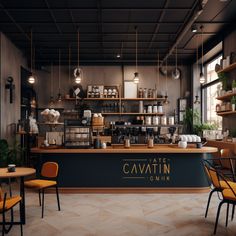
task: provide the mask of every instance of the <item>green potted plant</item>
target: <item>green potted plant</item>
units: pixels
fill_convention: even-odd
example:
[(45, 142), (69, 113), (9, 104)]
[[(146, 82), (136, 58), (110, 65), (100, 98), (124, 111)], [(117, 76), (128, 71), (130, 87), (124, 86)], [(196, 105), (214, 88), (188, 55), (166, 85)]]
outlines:
[(222, 92), (221, 96), (225, 95), (224, 94), (227, 90), (227, 77), (225, 73), (223, 72), (222, 72), (218, 74), (218, 77), (220, 81), (222, 84), (222, 91), (220, 92)]
[(232, 83), (232, 92), (235, 93), (236, 93), (236, 80), (233, 80)]
[(22, 155), (24, 150), (21, 148), (20, 144), (15, 141), (14, 142), (11, 146), (9, 146), (7, 140), (3, 139), (0, 139), (0, 166), (7, 166), (8, 164), (12, 164), (21, 165), (22, 163)]
[(200, 119), (198, 111), (190, 108), (187, 108), (186, 110), (183, 118), (184, 130), (185, 133), (193, 133), (194, 125), (194, 124), (198, 124), (200, 120)]
[(194, 133), (198, 135), (199, 136), (203, 136), (203, 131), (206, 130), (213, 130), (217, 129), (217, 126), (215, 124), (203, 123), (197, 123), (199, 124), (195, 124), (193, 128)]
[(231, 99), (231, 103), (232, 111), (235, 111), (236, 101), (236, 96), (233, 96)]

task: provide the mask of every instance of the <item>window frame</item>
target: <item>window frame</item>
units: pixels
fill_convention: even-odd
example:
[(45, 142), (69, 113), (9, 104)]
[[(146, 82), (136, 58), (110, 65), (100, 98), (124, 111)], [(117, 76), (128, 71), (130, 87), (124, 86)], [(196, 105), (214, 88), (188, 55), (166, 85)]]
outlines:
[[(220, 82), (220, 79), (219, 78), (215, 79), (215, 80), (202, 85), (201, 83), (200, 91), (201, 101), (204, 101), (201, 104), (201, 121), (202, 123), (206, 121), (203, 119), (207, 116), (206, 112), (207, 112), (205, 108), (204, 110), (204, 103), (205, 105), (204, 96), (204, 89), (206, 89), (213, 85), (214, 85)], [(204, 70), (207, 74), (207, 67), (208, 65), (219, 57), (222, 56), (223, 59), (223, 51), (222, 51), (216, 54), (204, 63)]]

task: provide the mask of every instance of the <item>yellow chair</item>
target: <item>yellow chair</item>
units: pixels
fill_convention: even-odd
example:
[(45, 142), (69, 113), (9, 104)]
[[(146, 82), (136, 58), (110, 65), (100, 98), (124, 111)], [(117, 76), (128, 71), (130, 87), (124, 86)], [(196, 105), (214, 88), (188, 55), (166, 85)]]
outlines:
[[(41, 175), (42, 179), (37, 179), (26, 181), (25, 182), (25, 187), (30, 188), (32, 188), (38, 190), (39, 196), (39, 202), (40, 206), (42, 206), (42, 219), (44, 215), (44, 190), (51, 187), (55, 187), (56, 191), (57, 200), (58, 208), (59, 212), (60, 210), (60, 205), (58, 189), (57, 182), (58, 172), (59, 168), (57, 163), (55, 162), (47, 162), (43, 164), (41, 171)], [(42, 205), (41, 203), (41, 191), (42, 193)]]
[[(223, 189), (221, 193), (222, 193), (223, 198), (221, 202), (219, 204), (218, 208), (217, 213), (214, 230), (214, 234), (216, 234), (218, 223), (220, 212), (221, 208), (224, 203), (227, 203), (226, 223), (226, 228), (228, 224), (228, 216), (229, 208), (229, 204), (232, 204), (233, 206), (233, 210), (234, 210), (236, 203), (236, 187), (235, 182), (232, 186), (232, 182), (228, 180), (228, 178), (223, 174), (217, 170), (215, 170), (215, 172), (217, 175), (218, 179), (220, 179), (222, 183), (227, 184), (227, 188)], [(233, 214), (232, 217), (233, 219)]]
[[(4, 193), (4, 197), (3, 194), (1, 187), (0, 189), (0, 212), (2, 215), (2, 236), (3, 236), (8, 233), (11, 229), (13, 225), (13, 224), (17, 222), (14, 222), (13, 213), (13, 207), (19, 203), (19, 206), (22, 198), (20, 196), (16, 196), (8, 198), (7, 197), (7, 193)], [(5, 213), (10, 210), (11, 212), (11, 222), (6, 222)], [(22, 221), (21, 218), (19, 223), (21, 228), (21, 236), (23, 236), (23, 232)], [(7, 227), (6, 229), (6, 225), (9, 225), (8, 229)], [(21, 212), (20, 213), (20, 217), (21, 216)], [(21, 211), (21, 206), (20, 209), (20, 210)]]
[[(225, 181), (219, 180), (215, 169), (211, 163), (209, 162), (212, 160), (204, 160), (203, 163), (205, 171), (209, 179), (210, 180), (213, 187), (213, 188), (210, 193), (208, 199), (205, 215), (205, 219), (207, 216), (209, 207), (212, 195), (215, 192), (221, 192), (228, 187), (227, 183)], [(236, 183), (235, 183), (231, 181), (230, 184), (235, 187), (236, 187)], [(215, 159), (214, 160), (215, 162)]]

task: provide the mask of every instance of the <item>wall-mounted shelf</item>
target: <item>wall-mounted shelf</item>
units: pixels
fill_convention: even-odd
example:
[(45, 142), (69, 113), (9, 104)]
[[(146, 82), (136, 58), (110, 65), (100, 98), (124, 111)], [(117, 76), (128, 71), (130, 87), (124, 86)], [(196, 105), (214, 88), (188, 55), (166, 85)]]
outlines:
[[(82, 100), (87, 101), (121, 101), (119, 100), (124, 101), (162, 101), (166, 98), (85, 98)], [(70, 98), (66, 98), (65, 101), (71, 101), (80, 100), (82, 99)]]
[(108, 115), (141, 115), (145, 116), (143, 115), (149, 116), (156, 115), (157, 116), (161, 116), (165, 114), (163, 113), (131, 113), (133, 112), (129, 113), (128, 112), (122, 113), (114, 113), (110, 112), (112, 113), (103, 113), (101, 114), (105, 116)]
[(49, 125), (53, 126), (64, 125), (64, 123), (62, 122), (53, 123), (47, 122), (40, 122), (36, 124), (43, 125)]
[(236, 69), (236, 62), (232, 64), (225, 68), (218, 71), (217, 72), (218, 74), (224, 72), (228, 72), (232, 70)]
[(215, 99), (222, 100), (229, 100), (231, 97), (236, 96), (236, 93), (231, 93), (227, 94), (223, 96), (218, 97)]
[(236, 114), (236, 111), (227, 111), (223, 112), (217, 112), (217, 115), (221, 116), (225, 116), (229, 115)]
[(160, 125), (162, 124), (158, 125), (152, 125), (140, 124), (142, 125), (138, 124), (140, 125), (130, 124), (132, 125), (113, 125), (116, 127), (123, 127), (127, 128), (132, 127), (151, 127), (149, 128), (156, 127), (181, 127), (184, 126), (179, 124), (171, 125)]

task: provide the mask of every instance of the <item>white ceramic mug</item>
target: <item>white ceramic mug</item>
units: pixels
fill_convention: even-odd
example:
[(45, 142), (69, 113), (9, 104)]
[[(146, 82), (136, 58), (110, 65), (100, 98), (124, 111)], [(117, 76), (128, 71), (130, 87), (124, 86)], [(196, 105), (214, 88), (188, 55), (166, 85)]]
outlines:
[(187, 148), (187, 142), (185, 141), (179, 141), (178, 143), (178, 147), (183, 148)]

